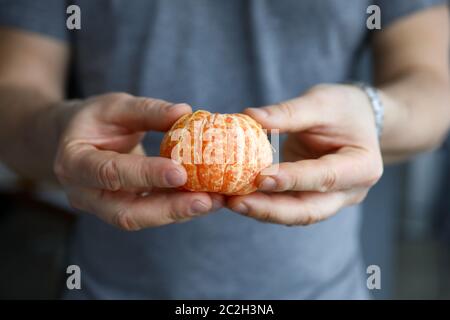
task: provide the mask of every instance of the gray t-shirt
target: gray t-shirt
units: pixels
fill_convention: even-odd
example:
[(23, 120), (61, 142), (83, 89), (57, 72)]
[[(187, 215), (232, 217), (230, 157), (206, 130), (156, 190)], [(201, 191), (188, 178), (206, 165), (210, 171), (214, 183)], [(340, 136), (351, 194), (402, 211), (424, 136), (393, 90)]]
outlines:
[[(365, 45), (368, 34), (366, 24), (368, 0), (251, 0), (247, 1), (181, 0), (110, 0), (87, 0), (69, 1), (81, 7), (81, 31), (66, 30), (66, 2), (62, 0), (35, 1), (15, 0), (8, 1), (0, 0), (0, 25), (14, 26), (54, 37), (70, 44), (73, 52), (72, 85), (74, 96), (83, 97), (113, 91), (121, 91), (178, 102), (184, 102), (216, 112), (240, 112), (244, 107), (265, 105), (294, 97), (315, 84), (340, 82), (351, 78), (357, 57)], [(69, 263), (80, 265), (82, 272), (82, 289), (65, 293), (67, 298), (249, 298), (257, 299), (348, 298), (368, 298), (365, 274), (360, 250), (360, 209), (351, 206), (325, 222), (307, 227), (290, 227), (261, 223), (225, 210), (189, 222), (129, 233), (117, 229), (88, 214), (80, 214), (73, 236)], [(441, 1), (437, 0), (376, 0), (381, 9), (382, 27), (386, 27), (400, 17)], [(150, 154), (157, 154), (162, 134), (151, 133), (146, 137), (145, 144)]]

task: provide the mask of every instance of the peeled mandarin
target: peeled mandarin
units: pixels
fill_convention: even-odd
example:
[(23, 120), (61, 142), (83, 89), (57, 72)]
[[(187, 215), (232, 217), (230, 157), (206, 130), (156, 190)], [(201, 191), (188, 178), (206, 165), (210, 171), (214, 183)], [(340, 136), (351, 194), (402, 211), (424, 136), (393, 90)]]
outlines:
[(179, 119), (165, 135), (161, 143), (160, 156), (170, 158), (182, 164), (186, 170), (188, 178), (182, 189), (199, 192), (212, 192), (230, 195), (243, 195), (256, 191), (255, 179), (261, 170), (271, 165), (273, 160), (272, 155), (272, 147), (266, 134), (259, 123), (248, 116), (243, 114), (221, 114), (201, 110), (185, 115)]

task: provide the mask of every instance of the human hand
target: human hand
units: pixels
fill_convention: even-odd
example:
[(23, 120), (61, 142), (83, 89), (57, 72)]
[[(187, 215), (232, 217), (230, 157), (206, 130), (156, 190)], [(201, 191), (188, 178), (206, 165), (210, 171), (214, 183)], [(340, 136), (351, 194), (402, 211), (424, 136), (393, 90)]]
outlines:
[(274, 105), (261, 108), (250, 108), (243, 111), (268, 129), (278, 129), (289, 134), (283, 148), (284, 160), (289, 162), (280, 163), (277, 174), (263, 175), (272, 168), (264, 170), (256, 179), (260, 191), (248, 195), (230, 197), (226, 205), (237, 212), (259, 220), (288, 225), (306, 225), (326, 219), (344, 207), (361, 202), (365, 197), (370, 189), (382, 175), (383, 165), (375, 126), (374, 116), (368, 99), (364, 92), (356, 87), (348, 85), (320, 85), (313, 88), (300, 97)]
[(184, 168), (170, 159), (159, 157), (146, 157), (140, 142), (146, 130), (166, 131), (181, 116), (192, 111), (189, 105), (183, 104), (174, 104), (160, 100), (148, 98), (141, 98), (121, 93), (112, 93), (91, 98), (74, 105), (67, 120), (62, 124), (63, 128), (54, 167), (55, 174), (62, 185), (72, 206), (78, 209), (93, 213), (107, 222), (126, 230), (134, 230), (188, 220), (198, 215), (204, 214), (221, 206), (222, 197), (216, 195), (212, 196), (206, 193), (183, 192), (173, 189), (186, 183), (187, 176)]

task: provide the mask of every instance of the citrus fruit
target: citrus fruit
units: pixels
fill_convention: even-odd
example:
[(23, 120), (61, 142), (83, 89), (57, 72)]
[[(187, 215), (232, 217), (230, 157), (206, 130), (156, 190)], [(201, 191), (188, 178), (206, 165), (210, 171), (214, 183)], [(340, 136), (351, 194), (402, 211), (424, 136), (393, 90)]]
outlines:
[(161, 143), (160, 152), (161, 156), (169, 158), (182, 164), (186, 170), (188, 178), (182, 189), (200, 192), (214, 192), (229, 195), (242, 195), (250, 193), (256, 190), (255, 179), (261, 170), (272, 164), (272, 148), (267, 136), (260, 124), (245, 114), (221, 114), (200, 110), (190, 114), (185, 115), (176, 121), (172, 127), (165, 135)]

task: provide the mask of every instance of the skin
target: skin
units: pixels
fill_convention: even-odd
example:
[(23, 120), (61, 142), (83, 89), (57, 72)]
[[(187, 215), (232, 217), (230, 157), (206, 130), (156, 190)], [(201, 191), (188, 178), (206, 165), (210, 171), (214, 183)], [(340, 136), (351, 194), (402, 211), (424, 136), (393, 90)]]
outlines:
[(383, 173), (383, 162), (390, 163), (406, 159), (415, 154), (438, 147), (446, 136), (450, 123), (449, 64), (448, 60), (449, 46), (449, 20), (446, 5), (424, 11), (403, 19), (374, 36), (373, 43), (376, 86), (381, 89), (382, 100), (385, 106), (385, 121), (381, 144), (377, 140), (374, 119), (367, 97), (357, 87), (342, 85), (319, 85), (297, 98), (260, 109), (251, 108), (244, 111), (268, 128), (278, 128), (290, 134), (284, 148), (284, 155), (290, 162), (282, 163), (276, 175), (259, 177), (259, 192), (229, 199), (228, 206), (235, 211), (262, 221), (291, 225), (306, 225), (326, 219), (344, 207), (361, 202)]
[(373, 37), (376, 82), (385, 105), (385, 127), (380, 144), (377, 138), (373, 113), (366, 95), (360, 89), (348, 85), (322, 84), (291, 100), (260, 108), (250, 108), (243, 111), (267, 128), (276, 128), (290, 135), (282, 149), (287, 162), (281, 164), (277, 175), (261, 174), (257, 179), (259, 191), (249, 195), (224, 198), (219, 195), (176, 191), (186, 180), (186, 173), (183, 167), (167, 159), (144, 156), (140, 142), (145, 131), (166, 131), (181, 116), (192, 111), (190, 106), (120, 93), (112, 93), (77, 101), (64, 101), (64, 80), (67, 75), (69, 49), (58, 41), (35, 34), (0, 27), (0, 159), (21, 175), (36, 180), (59, 180), (73, 207), (95, 214), (105, 221), (126, 230), (135, 230), (183, 221), (208, 213), (224, 205), (239, 213), (263, 221), (289, 225), (306, 225), (328, 218), (344, 207), (361, 202), (382, 174), (383, 164), (403, 160), (421, 152), (438, 147), (450, 127), (448, 57), (449, 21), (446, 7), (436, 7), (401, 19)]

